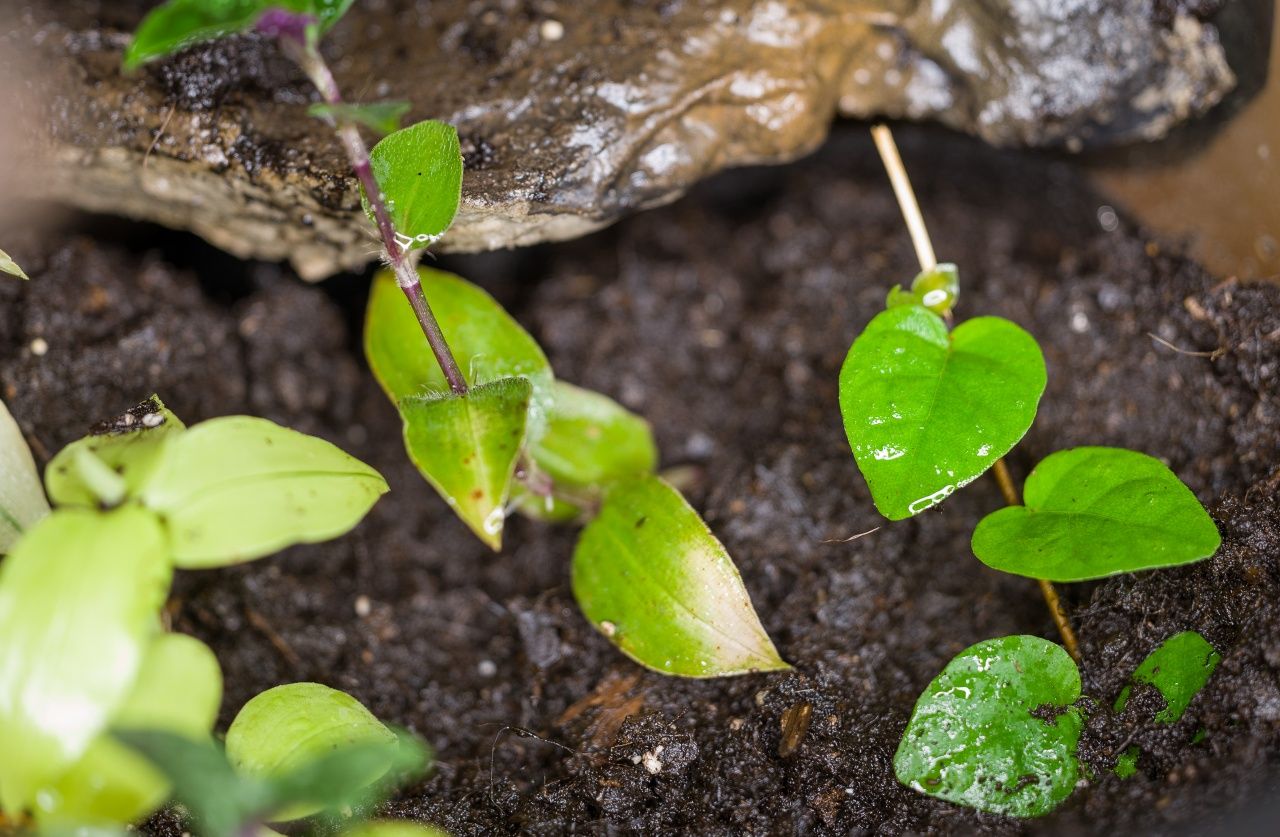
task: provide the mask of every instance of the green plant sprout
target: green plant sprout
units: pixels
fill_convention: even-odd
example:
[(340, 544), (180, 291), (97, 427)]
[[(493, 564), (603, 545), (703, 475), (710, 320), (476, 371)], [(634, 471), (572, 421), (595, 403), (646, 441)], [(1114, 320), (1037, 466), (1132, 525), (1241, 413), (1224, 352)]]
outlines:
[(331, 830), (340, 825), (344, 834), (361, 826), (361, 818), (392, 790), (425, 775), (433, 761), (430, 749), (414, 735), (386, 727), (352, 696), (317, 683), (294, 683), (260, 693), (243, 706), (228, 731), (225, 750), (206, 737), (197, 739), (153, 729), (131, 729), (119, 724), (112, 734), (171, 780), (174, 797), (189, 810), (202, 837), (229, 837), (259, 833), (264, 825), (320, 815)]
[[(1061, 646), (1038, 637), (1014, 636), (982, 641), (957, 655), (928, 686), (918, 701), (895, 756), (893, 769), (900, 782), (922, 793), (987, 812), (1025, 818), (1041, 816), (1055, 808), (1073, 792), (1082, 769), (1076, 754), (1080, 740), (1087, 731), (1079, 668)], [(1208, 679), (1218, 658), (1215, 651), (1194, 631), (1172, 636), (1145, 660), (1134, 674), (1134, 682), (1151, 682), (1163, 670), (1167, 673), (1160, 688), (1168, 706), (1157, 718), (1162, 724), (1176, 721)], [(1137, 771), (1138, 750), (1130, 748), (1117, 755), (1113, 772), (1122, 779)], [(1121, 713), (1128, 694), (1127, 687), (1114, 709)]]
[[(658, 540), (634, 527), (589, 527), (574, 557), (575, 594), (596, 628), (641, 664), (666, 673), (705, 677), (787, 668), (755, 616), (740, 577), (724, 549), (675, 490), (651, 476), (656, 461), (648, 426), (602, 395), (556, 385), (548, 360), (536, 342), (482, 290), (445, 272), (416, 268), (416, 254), (439, 239), (451, 224), (459, 206), (462, 167), (456, 129), (432, 120), (389, 133), (367, 154), (356, 124), (387, 129), (404, 109), (394, 102), (355, 108), (343, 102), (318, 49), (319, 38), (351, 4), (313, 0), (242, 0), (214, 5), (192, 0), (169, 0), (146, 17), (124, 57), (127, 69), (200, 41), (251, 29), (274, 38), (315, 84), (323, 101), (310, 111), (333, 123), (361, 186), (362, 204), (379, 232), (390, 270), (375, 277), (366, 320), (366, 354), (376, 377), (403, 417), (406, 449), (420, 472), (478, 537), (493, 549), (499, 549), (506, 516), (512, 507), (532, 516), (553, 519), (589, 518), (598, 513), (648, 520), (653, 529), (681, 534)], [(621, 548), (635, 554), (642, 546), (662, 550), (626, 575), (601, 555)], [(396, 288), (410, 300), (409, 310), (396, 300)], [(627, 584), (642, 595), (618, 595)]]
[(23, 280), (28, 280), (29, 278), (19, 265), (4, 251), (0, 249), (0, 271)]
[[(5, 741), (5, 758), (0, 761), (0, 810), (11, 819), (29, 815), (42, 827), (138, 821), (168, 798), (168, 782), (136, 754), (109, 737), (111, 727), (141, 725), (176, 736), (207, 738), (221, 699), (221, 672), (210, 650), (194, 638), (162, 632), (160, 616), (175, 568), (220, 567), (252, 560), (289, 545), (333, 538), (353, 528), (388, 486), (375, 471), (326, 442), (247, 416), (217, 418), (188, 428), (154, 396), (61, 450), (46, 467), (45, 484), (55, 509), (41, 515), (15, 516), (12, 491), (5, 494), (6, 509), (22, 528), (0, 570), (0, 740)], [(3, 452), (27, 469), (31, 457), (20, 435), (9, 429)]]
[(6, 553), (24, 532), (48, 514), (50, 509), (42, 487), (33, 457), (20, 429), (4, 402), (0, 400), (0, 555)]
[[(1054, 453), (1039, 464), (1026, 481), (1024, 506), (1002, 459), (1029, 430), (1047, 379), (1043, 355), (1035, 339), (1007, 319), (981, 317), (950, 327), (960, 288), (955, 265), (938, 264), (906, 172), (887, 126), (871, 129), (908, 227), (922, 269), (908, 292), (896, 285), (888, 294), (885, 311), (875, 316), (851, 347), (840, 374), (840, 408), (851, 448), (880, 513), (895, 521), (926, 511), (992, 468), (1007, 505), (980, 521), (972, 537), (973, 554), (992, 568), (1037, 579), (1066, 649), (1030, 636), (981, 642), (955, 658), (922, 695), (894, 760), (898, 780), (922, 792), (983, 810), (1027, 818), (1048, 812), (1070, 793), (1078, 770), (1074, 753), (1080, 732), (1078, 644), (1051, 581), (1080, 581), (1140, 570), (1181, 565), (1211, 557), (1221, 544), (1216, 526), (1190, 490), (1161, 462), (1145, 454), (1113, 448), (1085, 447)], [(1171, 711), (1205, 683), (1187, 674), (1187, 693), (1168, 699)]]

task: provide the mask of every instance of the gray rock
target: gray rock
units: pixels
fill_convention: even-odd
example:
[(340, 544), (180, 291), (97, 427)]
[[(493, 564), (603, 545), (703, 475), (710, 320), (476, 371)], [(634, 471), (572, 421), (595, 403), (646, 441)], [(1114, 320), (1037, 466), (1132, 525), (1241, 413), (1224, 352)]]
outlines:
[[(408, 99), (414, 118), (441, 118), (458, 124), (467, 160), (463, 209), (442, 248), (473, 251), (570, 238), (607, 225), (631, 211), (672, 201), (694, 182), (724, 167), (787, 161), (816, 148), (835, 114), (935, 119), (996, 144), (1082, 147), (1154, 138), (1217, 103), (1235, 82), (1213, 27), (1197, 18), (1217, 5), (1193, 0), (900, 0), (876, 3), (853, 0), (691, 0), (562, 2), (365, 0), (334, 29), (324, 47), (350, 100)], [(376, 244), (360, 217), (354, 181), (327, 128), (304, 114), (313, 91), (273, 45), (253, 35), (197, 47), (128, 78), (118, 72), (120, 52), (149, 4), (135, 0), (50, 0), (18, 8), (0, 42), (9, 108), (13, 171), (2, 173), (18, 192), (189, 229), (238, 256), (288, 260), (309, 279), (363, 265), (376, 256)]]

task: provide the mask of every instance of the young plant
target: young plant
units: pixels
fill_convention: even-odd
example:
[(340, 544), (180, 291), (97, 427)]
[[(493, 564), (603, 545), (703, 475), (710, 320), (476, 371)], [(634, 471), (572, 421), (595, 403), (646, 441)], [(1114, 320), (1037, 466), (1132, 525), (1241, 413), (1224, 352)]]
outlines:
[(1080, 717), (1072, 707), (1080, 693), (1077, 642), (1051, 582), (1097, 579), (1120, 573), (1185, 564), (1212, 556), (1221, 543), (1215, 524), (1189, 489), (1161, 462), (1138, 452), (1100, 447), (1077, 448), (1049, 455), (1028, 477), (1023, 506), (1002, 459), (1029, 429), (1046, 384), (1045, 363), (1037, 342), (1017, 325), (997, 317), (980, 317), (949, 328), (960, 289), (955, 265), (938, 265), (910, 185), (888, 128), (872, 129), (906, 219), (923, 270), (907, 292), (896, 286), (888, 293), (887, 310), (877, 315), (852, 345), (840, 374), (840, 406), (849, 442), (879, 511), (896, 521), (933, 507), (992, 467), (1008, 506), (985, 517), (973, 532), (972, 552), (989, 567), (1037, 579), (1067, 649), (1027, 636), (979, 643), (955, 659), (922, 696), (894, 761), (899, 779), (920, 791), (980, 809), (1018, 816), (1039, 816), (1056, 806), (1074, 786)]
[[(354, 526), (388, 487), (375, 471), (326, 442), (251, 417), (224, 417), (188, 428), (154, 396), (63, 449), (46, 467), (45, 484), (55, 508), (32, 524), (30, 516), (15, 516), (7, 493), (9, 513), (23, 529), (0, 568), (0, 735), (6, 756), (0, 760), (0, 808), (9, 817), (31, 816), (42, 826), (136, 821), (157, 808), (169, 795), (165, 778), (107, 734), (112, 726), (142, 725), (182, 737), (207, 737), (221, 700), (221, 674), (210, 650), (195, 639), (161, 631), (160, 616), (175, 568), (205, 568), (245, 562), (290, 545), (336, 537)], [(24, 444), (16, 456), (25, 469), (31, 457)], [(5, 456), (15, 456), (11, 430)]]
[(33, 457), (19, 427), (4, 403), (0, 400), (0, 555), (6, 553), (24, 532), (49, 513), (49, 505), (42, 488)]
[(28, 280), (29, 278), (22, 269), (6, 252), (0, 249), (0, 271), (16, 277), (23, 280)]
[[(537, 343), (482, 290), (441, 271), (415, 269), (416, 255), (443, 235), (458, 211), (462, 171), (458, 137), (453, 127), (429, 120), (388, 134), (368, 154), (356, 125), (390, 129), (406, 108), (392, 102), (370, 107), (345, 104), (317, 46), (321, 35), (347, 10), (351, 0), (243, 0), (212, 5), (194, 0), (169, 0), (145, 19), (124, 57), (128, 69), (197, 41), (250, 30), (273, 37), (314, 83), (323, 101), (310, 111), (333, 124), (360, 184), (364, 209), (376, 226), (390, 271), (375, 278), (367, 317), (366, 352), (375, 375), (403, 417), (406, 450), (424, 476), (483, 542), (498, 550), (507, 512), (512, 505), (534, 516), (556, 518), (601, 515), (585, 532), (574, 557), (574, 592), (597, 628), (637, 661), (660, 672), (702, 677), (787, 668), (756, 618), (739, 575), (722, 546), (675, 490), (652, 475), (656, 459), (647, 425), (601, 395), (555, 385), (550, 365)], [(645, 558), (621, 564), (607, 559), (618, 551)], [(393, 287), (409, 299), (406, 310)]]

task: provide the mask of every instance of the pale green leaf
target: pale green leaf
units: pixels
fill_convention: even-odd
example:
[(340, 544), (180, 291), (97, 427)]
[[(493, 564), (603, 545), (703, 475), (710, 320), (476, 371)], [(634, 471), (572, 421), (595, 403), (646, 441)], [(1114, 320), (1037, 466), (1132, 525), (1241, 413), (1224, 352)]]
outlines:
[[(101, 504), (114, 505), (124, 498), (136, 497), (145, 481), (152, 475), (168, 442), (185, 430), (185, 425), (154, 395), (115, 418), (95, 425), (89, 435), (66, 446), (49, 462), (45, 472), (45, 481), (49, 496), (55, 504), (62, 506), (83, 506), (95, 508)], [(103, 496), (106, 491), (118, 491), (121, 496), (111, 497)], [(105, 484), (113, 481), (114, 488)]]
[[(357, 745), (396, 743), (398, 737), (350, 695), (317, 683), (294, 683), (273, 688), (254, 697), (238, 713), (226, 735), (226, 754), (235, 770), (245, 777), (276, 780), (336, 750)], [(318, 803), (292, 805), (272, 818), (278, 822), (307, 816), (325, 807)], [(362, 778), (364, 786), (377, 781), (391, 765), (383, 761)]]
[(979, 810), (1019, 817), (1036, 817), (1051, 811), (1074, 790), (1078, 773), (1076, 750), (1083, 722), (1076, 704), (1081, 688), (1079, 672), (1069, 655), (1058, 645), (1033, 636), (1011, 636), (977, 643), (954, 658), (926, 689), (918, 701), (893, 761), (898, 781), (920, 792)]
[[(657, 451), (649, 423), (602, 394), (559, 381), (554, 384), (554, 402), (546, 434), (530, 448), (530, 455), (537, 468), (553, 480), (557, 488), (594, 497), (603, 489), (620, 479), (652, 472), (657, 465)], [(518, 510), (537, 518), (565, 521), (577, 516), (581, 510), (564, 502), (549, 503), (521, 488), (517, 493)]]
[(342, 832), (342, 837), (449, 837), (448, 833), (436, 827), (419, 823), (401, 820), (377, 820), (359, 824)]
[(338, 123), (347, 122), (363, 125), (380, 134), (388, 134), (397, 130), (403, 117), (410, 109), (410, 103), (401, 101), (357, 104), (338, 104), (316, 103), (308, 107), (308, 114), (314, 117), (328, 119)]
[(143, 504), (161, 514), (166, 522), (174, 562), (183, 569), (223, 566), (259, 558), (296, 543), (313, 543), (337, 537), (353, 528), (387, 489), (385, 481), (375, 470), (322, 439), (304, 435), (261, 418), (235, 416), (213, 419), (191, 427), (170, 442), (158, 467), (142, 489)]
[(906, 518), (933, 506), (982, 474), (1021, 439), (1032, 423), (1047, 378), (1043, 357), (1034, 339), (1017, 325), (1001, 318), (983, 317), (965, 322), (949, 334), (943, 318), (923, 308), (911, 305), (890, 309), (876, 316), (852, 346), (840, 373), (840, 407), (848, 439), (880, 513), (893, 520)]
[[(1196, 631), (1187, 631), (1172, 636), (1148, 655), (1133, 673), (1133, 683), (1144, 683), (1154, 686), (1166, 701), (1166, 706), (1155, 716), (1160, 723), (1173, 724), (1180, 719), (1193, 699), (1205, 685), (1221, 660), (1221, 655)], [(1125, 686), (1114, 707), (1117, 713), (1124, 712), (1133, 686)]]
[(3, 402), (0, 400), (0, 554), (7, 553), (21, 535), (49, 513), (49, 504), (42, 489), (32, 454), (18, 425)]
[(620, 481), (607, 492), (599, 515), (583, 530), (573, 556), (572, 589), (587, 619), (629, 657), (658, 672), (688, 677), (708, 677), (788, 669), (759, 621), (740, 575), (724, 547), (679, 492), (656, 476), (647, 476)]
[[(428, 246), (440, 238), (452, 223), (460, 205), (463, 167), (459, 138), (455, 126), (428, 119), (389, 134), (376, 144), (370, 153), (370, 163), (402, 248), (411, 250)], [(367, 196), (362, 193), (366, 213), (376, 222)]]
[(1162, 462), (1145, 454), (1117, 448), (1082, 447), (1051, 454), (1034, 469), (1025, 484), (1024, 506), (1005, 507), (981, 520), (972, 537), (973, 553), (985, 564), (999, 570), (1030, 577), (1065, 582), (1093, 579), (1127, 572), (1180, 565), (1210, 557), (1221, 545), (1217, 527), (1193, 494)]
[(404, 420), (405, 447), (417, 468), (476, 535), (496, 551), (500, 549), (506, 508), (517, 458), (525, 441), (532, 387), (525, 378), (507, 378), (471, 388), (466, 394), (403, 400), (399, 406)]
[(125, 702), (131, 692), (172, 578), (163, 531), (153, 514), (133, 506), (106, 513), (78, 509), (58, 510), (33, 527), (0, 566), (0, 741), (4, 742), (5, 756), (0, 762), (0, 804), (12, 815), (31, 805), (37, 790), (48, 785), (79, 760)]
[[(52, 826), (136, 822), (158, 809), (168, 799), (169, 783), (148, 760), (107, 733), (101, 735), (92, 743), (83, 757), (53, 785), (37, 793), (34, 813), (43, 830)], [(111, 720), (112, 726), (165, 730), (194, 738), (207, 736), (217, 716), (222, 694), (222, 680), (219, 665), (211, 650), (200, 641), (181, 634), (161, 634), (151, 641), (129, 696)]]
[(19, 265), (6, 253), (0, 249), (0, 271), (16, 277), (23, 280), (28, 280), (29, 278)]
[[(533, 386), (529, 438), (534, 441), (542, 435), (553, 400), (553, 373), (539, 345), (487, 292), (455, 275), (430, 268), (417, 269), (425, 295), (468, 383), (474, 386), (506, 377), (526, 377)], [(413, 396), (443, 395), (450, 389), (412, 310), (390, 271), (382, 271), (375, 276), (366, 316), (364, 340), (366, 356), (373, 373), (394, 404)]]

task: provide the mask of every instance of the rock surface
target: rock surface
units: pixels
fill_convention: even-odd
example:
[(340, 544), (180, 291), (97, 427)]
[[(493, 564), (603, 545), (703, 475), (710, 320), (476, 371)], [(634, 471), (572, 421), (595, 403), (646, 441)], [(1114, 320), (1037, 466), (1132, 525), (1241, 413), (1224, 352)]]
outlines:
[[(358, 4), (325, 43), (339, 81), (352, 100), (405, 99), (413, 103), (412, 118), (442, 118), (459, 125), (467, 163), (463, 210), (443, 248), (470, 252), (568, 238), (605, 226), (631, 210), (671, 201), (693, 182), (723, 167), (791, 160), (821, 143), (834, 114), (935, 119), (995, 144), (1080, 147), (1153, 138), (1216, 104), (1235, 82), (1214, 28), (1201, 20), (1220, 9), (1217, 0), (1065, 0), (1051, 4), (1026, 0), (900, 0), (874, 3), (857, 0), (694, 0), (565, 2), (369, 0)], [(5, 175), (21, 192), (189, 229), (238, 256), (290, 260), (303, 276), (314, 278), (369, 262), (377, 250), (359, 217), (355, 184), (327, 128), (304, 114), (313, 91), (271, 43), (251, 36), (198, 47), (126, 79), (118, 70), (120, 53), (150, 1), (52, 0), (15, 4), (0, 37), (0, 78), (7, 75), (21, 123), (10, 158), (21, 163)]]

